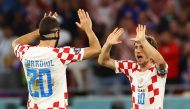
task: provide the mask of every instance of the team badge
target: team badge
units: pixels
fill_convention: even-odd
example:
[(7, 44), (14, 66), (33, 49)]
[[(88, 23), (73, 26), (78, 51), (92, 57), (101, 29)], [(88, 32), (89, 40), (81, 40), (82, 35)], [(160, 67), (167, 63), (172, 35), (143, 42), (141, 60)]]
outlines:
[(81, 48), (74, 48), (74, 50), (75, 54), (79, 54), (79, 53), (81, 50)]

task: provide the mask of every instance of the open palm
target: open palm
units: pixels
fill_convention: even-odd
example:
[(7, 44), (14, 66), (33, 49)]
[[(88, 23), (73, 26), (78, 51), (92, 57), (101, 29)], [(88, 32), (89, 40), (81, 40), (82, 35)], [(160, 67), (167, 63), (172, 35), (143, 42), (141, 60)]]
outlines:
[(88, 12), (86, 12), (82, 9), (79, 9), (78, 12), (78, 16), (80, 20), (80, 24), (79, 22), (76, 22), (76, 25), (80, 28), (85, 31), (86, 30), (90, 28), (91, 30), (92, 26), (92, 22), (89, 16)]
[(109, 36), (108, 35), (107, 42), (112, 45), (118, 44), (122, 42), (119, 38), (124, 32), (124, 29), (122, 28), (116, 28)]
[(140, 23), (136, 29), (137, 36), (136, 36), (135, 40), (137, 41), (141, 41), (146, 40), (145, 35), (146, 30), (146, 26), (144, 25), (140, 25)]

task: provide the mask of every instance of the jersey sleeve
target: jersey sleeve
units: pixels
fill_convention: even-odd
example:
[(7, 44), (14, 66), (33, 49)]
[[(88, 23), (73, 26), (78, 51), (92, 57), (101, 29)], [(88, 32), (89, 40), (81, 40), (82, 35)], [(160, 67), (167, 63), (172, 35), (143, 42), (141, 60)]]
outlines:
[(57, 56), (63, 64), (70, 64), (68, 63), (79, 61), (83, 59), (84, 53), (84, 48), (79, 48), (71, 47), (67, 46), (69, 47), (62, 47), (53, 49), (53, 51), (57, 53)]
[(118, 61), (119, 60), (114, 60), (115, 62), (115, 68), (116, 68), (115, 72), (118, 74), (119, 73), (123, 73), (127, 76), (129, 76), (130, 72), (132, 72), (137, 69), (137, 64), (133, 61), (128, 60), (124, 60)]
[(21, 60), (22, 61), (23, 56), (25, 53), (30, 47), (30, 45), (17, 45), (14, 49), (15, 56)]

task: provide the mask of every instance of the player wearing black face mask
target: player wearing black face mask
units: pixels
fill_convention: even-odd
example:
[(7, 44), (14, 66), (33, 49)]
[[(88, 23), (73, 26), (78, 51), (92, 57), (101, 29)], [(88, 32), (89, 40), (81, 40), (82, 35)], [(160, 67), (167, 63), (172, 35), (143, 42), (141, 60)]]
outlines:
[[(66, 71), (67, 65), (72, 62), (88, 59), (99, 55), (101, 47), (97, 38), (95, 34), (92, 29), (92, 22), (89, 16), (88, 12), (84, 11), (83, 9), (79, 9), (78, 12), (79, 22), (76, 22), (76, 25), (86, 33), (89, 40), (89, 46), (84, 48), (77, 48), (68, 46), (62, 47), (56, 47), (58, 42), (59, 36), (59, 31), (60, 29), (59, 24), (56, 19), (57, 14), (55, 12), (54, 14), (50, 13), (42, 19), (39, 26), (39, 30), (29, 33), (18, 38), (11, 43), (14, 49), (15, 56), (21, 60), (24, 70), (27, 81), (28, 87), (28, 102), (27, 109), (51, 109), (55, 108), (64, 109), (68, 109), (68, 95), (67, 90)], [(32, 42), (31, 41), (38, 38), (40, 39), (38, 46), (32, 46), (28, 44)]]
[[(40, 41), (46, 41), (46, 42), (54, 40), (55, 42), (56, 40), (55, 44), (54, 48), (55, 47), (57, 46), (60, 35), (59, 36), (60, 27), (58, 21), (54, 18), (56, 17), (46, 16), (48, 17), (44, 17), (41, 21), (39, 25)], [(56, 16), (56, 13), (55, 14)]]

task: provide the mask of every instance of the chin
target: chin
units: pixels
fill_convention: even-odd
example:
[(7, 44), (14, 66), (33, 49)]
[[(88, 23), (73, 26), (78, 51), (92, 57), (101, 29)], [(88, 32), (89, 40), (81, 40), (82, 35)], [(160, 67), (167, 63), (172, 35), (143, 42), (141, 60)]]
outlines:
[(145, 65), (149, 62), (144, 61), (142, 62), (136, 62), (141, 66), (147, 66)]

